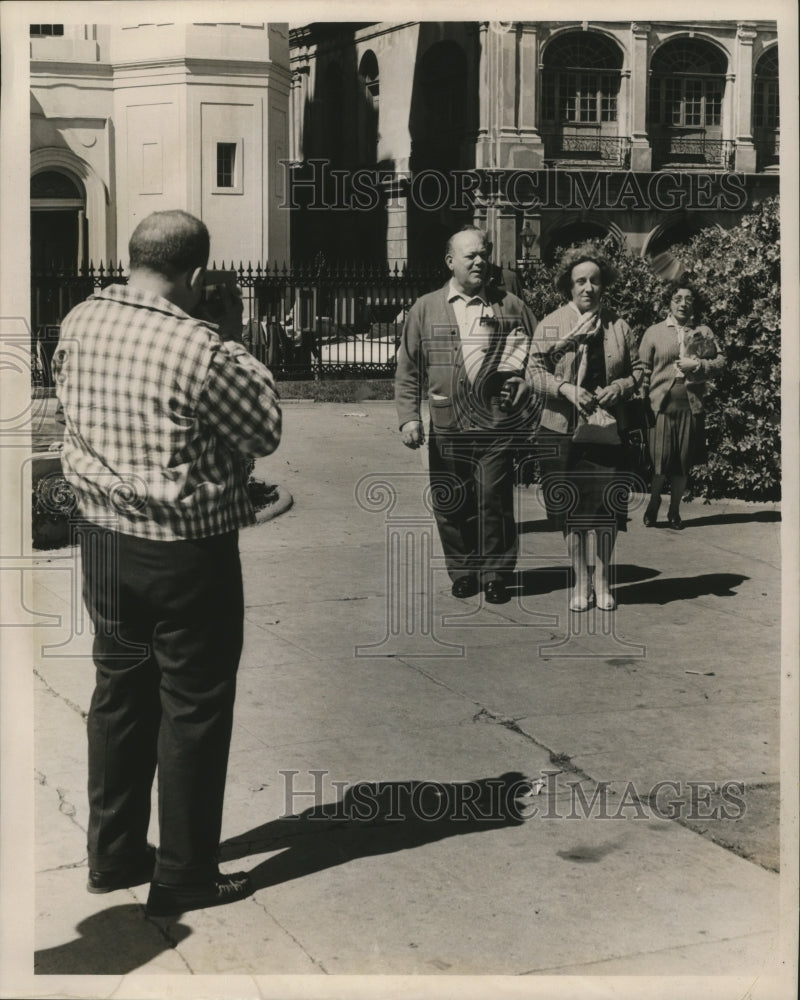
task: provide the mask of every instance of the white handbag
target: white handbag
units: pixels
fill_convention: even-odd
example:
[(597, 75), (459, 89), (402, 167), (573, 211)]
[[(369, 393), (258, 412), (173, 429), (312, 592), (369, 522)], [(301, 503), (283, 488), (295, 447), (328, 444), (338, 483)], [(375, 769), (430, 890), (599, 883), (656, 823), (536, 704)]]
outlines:
[[(578, 422), (571, 440), (576, 443), (611, 445), (617, 445), (621, 444), (616, 417), (598, 404), (588, 416), (578, 415)], [(578, 349), (579, 353), (576, 385), (580, 386), (585, 378), (587, 363), (585, 344), (581, 344)]]

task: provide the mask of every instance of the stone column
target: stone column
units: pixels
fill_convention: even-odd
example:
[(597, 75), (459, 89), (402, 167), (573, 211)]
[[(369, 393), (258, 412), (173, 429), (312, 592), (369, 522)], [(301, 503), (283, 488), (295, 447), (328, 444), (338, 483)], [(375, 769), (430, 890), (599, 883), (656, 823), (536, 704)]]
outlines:
[(477, 55), (478, 61), (477, 78), (479, 101), (479, 111), (476, 141), (476, 167), (488, 167), (493, 166), (490, 145), (490, 105), (489, 82), (489, 65), (491, 57), (489, 42), (490, 37), (489, 22), (480, 22), (478, 30), (478, 38)]
[(756, 171), (756, 152), (752, 133), (753, 89), (754, 84), (753, 67), (753, 46), (757, 33), (754, 22), (739, 22), (736, 39), (735, 59), (736, 73), (736, 84), (727, 83), (734, 90), (733, 105), (733, 128), (731, 134), (735, 141), (735, 169), (739, 172), (752, 173)]
[(539, 40), (536, 22), (522, 22), (519, 38), (519, 117), (518, 126), (520, 142), (525, 146), (514, 158), (514, 167), (525, 169), (541, 169), (545, 150), (538, 129), (538, 118), (539, 88), (541, 77), (539, 69)]
[(299, 66), (292, 74), (290, 98), (290, 154), (290, 158), (297, 163), (308, 156), (304, 148), (304, 112), (309, 80), (309, 65)]
[(633, 171), (650, 171), (652, 167), (652, 151), (648, 137), (647, 120), (647, 105), (649, 74), (648, 69), (649, 39), (650, 23), (632, 22), (631, 29), (631, 74), (629, 90), (631, 151), (630, 166)]

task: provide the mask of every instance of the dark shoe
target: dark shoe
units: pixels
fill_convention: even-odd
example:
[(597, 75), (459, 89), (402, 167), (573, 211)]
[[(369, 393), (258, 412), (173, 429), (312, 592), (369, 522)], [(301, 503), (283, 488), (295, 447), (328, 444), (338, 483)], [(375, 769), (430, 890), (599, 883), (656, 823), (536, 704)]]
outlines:
[(660, 504), (654, 506), (652, 502), (648, 504), (643, 517), (643, 524), (648, 528), (656, 526), (657, 522), (659, 508)]
[(508, 602), (509, 596), (505, 584), (499, 580), (494, 580), (487, 583), (484, 588), (485, 597), (487, 602), (493, 604), (502, 604)]
[(678, 514), (669, 513), (667, 518), (667, 522), (669, 527), (674, 530), (682, 530), (683, 526), (683, 522)]
[(452, 595), (457, 598), (463, 599), (477, 594), (480, 588), (476, 577), (468, 575), (460, 577), (453, 582), (451, 590)]
[(253, 889), (248, 873), (240, 872), (227, 875), (219, 874), (210, 881), (197, 884), (183, 885), (167, 885), (153, 881), (151, 885), (145, 911), (148, 916), (166, 916), (179, 914), (188, 911), (202, 909), (237, 901), (251, 895)]
[(146, 852), (142, 857), (116, 868), (104, 871), (90, 869), (88, 874), (87, 887), (88, 892), (96, 894), (106, 893), (120, 889), (143, 884), (152, 881), (155, 863), (155, 847), (148, 845)]

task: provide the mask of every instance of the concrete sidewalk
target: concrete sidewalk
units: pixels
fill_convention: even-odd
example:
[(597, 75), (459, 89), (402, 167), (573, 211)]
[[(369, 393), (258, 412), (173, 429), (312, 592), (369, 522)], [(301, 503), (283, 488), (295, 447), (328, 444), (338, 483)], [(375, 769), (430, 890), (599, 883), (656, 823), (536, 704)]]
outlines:
[[(143, 917), (147, 886), (98, 897), (86, 893), (85, 715), (92, 690), (91, 639), (77, 596), (78, 567), (73, 549), (41, 554), (28, 608), (43, 622), (35, 671), (36, 767), (36, 974), (125, 976), (116, 996), (165, 996), (146, 974), (249, 976), (299, 975), (704, 976), (768, 977), (775, 971), (778, 937), (777, 815), (780, 672), (780, 517), (776, 506), (727, 503), (686, 505), (684, 532), (644, 529), (638, 508), (617, 546), (617, 613), (567, 615), (567, 564), (560, 535), (546, 531), (536, 490), (518, 489), (521, 584), (503, 607), (453, 599), (423, 495), (426, 478), (419, 456), (401, 447), (391, 403), (285, 404), (285, 438), (276, 455), (258, 462), (255, 474), (293, 494), (291, 510), (241, 534), (246, 600), (246, 628), (224, 821), (223, 868), (252, 870), (257, 892), (241, 903), (162, 921)], [(521, 775), (544, 782), (524, 802), (525, 823), (501, 806), (479, 814), (437, 806), (505, 788)], [(381, 805), (374, 823), (333, 808), (361, 781), (380, 783)], [(290, 996), (292, 988), (264, 978), (237, 995)], [(40, 990), (58, 995), (57, 979), (47, 978)], [(538, 979), (513, 986), (532, 996)], [(211, 985), (191, 995), (220, 996)], [(385, 809), (387, 795), (407, 808)], [(422, 977), (406, 989), (424, 993)]]

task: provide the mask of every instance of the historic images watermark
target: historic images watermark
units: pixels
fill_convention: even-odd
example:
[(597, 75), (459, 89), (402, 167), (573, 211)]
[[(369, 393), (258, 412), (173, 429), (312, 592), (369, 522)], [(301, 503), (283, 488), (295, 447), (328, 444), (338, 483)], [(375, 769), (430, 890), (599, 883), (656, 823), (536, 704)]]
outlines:
[(625, 820), (736, 821), (746, 816), (746, 783), (738, 780), (719, 781), (662, 779), (645, 788), (632, 781), (621, 782), (563, 779), (563, 771), (546, 771), (537, 779), (511, 774), (465, 782), (411, 781), (350, 781), (334, 779), (326, 769), (279, 770), (283, 782), (285, 817), (302, 815), (305, 819), (358, 823), (395, 823), (412, 822), (477, 823), (504, 820)]
[(643, 174), (628, 170), (609, 172), (587, 170), (571, 171), (555, 167), (538, 170), (453, 170), (445, 172), (434, 169), (406, 172), (387, 171), (377, 168), (335, 169), (326, 158), (311, 158), (301, 164), (290, 160), (280, 160), (285, 173), (285, 198), (280, 208), (331, 212), (373, 211), (381, 205), (388, 208), (400, 205), (401, 200), (426, 211), (469, 212), (479, 196), (499, 197), (521, 210), (553, 209), (587, 211), (741, 211), (748, 203), (747, 178), (743, 173), (665, 171)]

